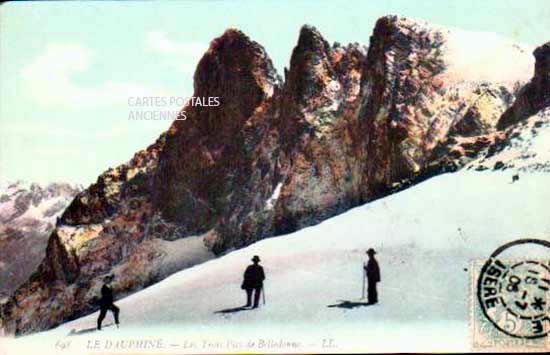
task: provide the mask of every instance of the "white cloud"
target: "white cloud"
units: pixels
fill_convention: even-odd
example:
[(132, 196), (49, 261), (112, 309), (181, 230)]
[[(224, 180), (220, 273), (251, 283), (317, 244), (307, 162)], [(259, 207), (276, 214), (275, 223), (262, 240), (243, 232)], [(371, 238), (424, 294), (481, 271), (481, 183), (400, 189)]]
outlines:
[(170, 56), (170, 61), (171, 65), (181, 71), (193, 72), (200, 59), (208, 48), (208, 44), (195, 41), (178, 41), (171, 38), (169, 36), (166, 32), (157, 30), (147, 33), (145, 40), (145, 48), (151, 51)]
[(73, 78), (74, 74), (85, 72), (90, 69), (94, 56), (92, 50), (80, 44), (65, 44), (55, 43), (47, 46), (44, 52), (38, 56), (22, 69), (21, 73), (27, 94), (34, 100), (41, 104), (49, 106), (69, 108), (96, 107), (100, 105), (126, 105), (128, 97), (149, 96), (164, 96), (164, 93), (137, 83), (130, 83), (107, 81), (95, 87), (85, 87), (75, 82)]

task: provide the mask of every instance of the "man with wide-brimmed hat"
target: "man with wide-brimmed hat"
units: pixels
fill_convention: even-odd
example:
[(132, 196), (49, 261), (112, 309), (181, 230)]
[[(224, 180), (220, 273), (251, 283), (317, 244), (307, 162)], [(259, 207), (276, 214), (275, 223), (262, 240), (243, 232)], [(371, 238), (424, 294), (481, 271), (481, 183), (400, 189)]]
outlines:
[(380, 273), (379, 266), (374, 256), (376, 253), (374, 249), (370, 248), (365, 252), (369, 258), (368, 262), (364, 265), (364, 269), (366, 274), (368, 286), (368, 304), (374, 304), (378, 302), (378, 298), (377, 291), (376, 287), (378, 282), (380, 282)]
[(250, 307), (252, 304), (252, 294), (254, 290), (254, 303), (252, 308), (257, 308), (259, 304), (260, 294), (262, 292), (263, 284), (264, 279), (265, 281), (265, 276), (263, 268), (259, 264), (260, 260), (259, 256), (256, 255), (251, 259), (253, 263), (246, 268), (244, 275), (244, 279), (241, 288), (245, 290), (247, 294), (247, 302), (246, 307)]
[(113, 273), (104, 277), (104, 283), (101, 289), (100, 309), (100, 313), (97, 322), (97, 329), (101, 331), (101, 324), (105, 317), (108, 310), (111, 310), (113, 313), (116, 325), (119, 326), (119, 308), (113, 303), (114, 299), (113, 294), (111, 283), (114, 278)]

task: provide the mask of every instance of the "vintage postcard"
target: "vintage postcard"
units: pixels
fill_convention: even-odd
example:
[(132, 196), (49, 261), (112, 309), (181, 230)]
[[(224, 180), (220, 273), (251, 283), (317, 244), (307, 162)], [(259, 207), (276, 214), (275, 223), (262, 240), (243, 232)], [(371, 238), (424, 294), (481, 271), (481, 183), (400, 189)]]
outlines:
[(0, 5), (0, 354), (259, 354), (439, 352), (550, 352), (550, 4), (549, 0), (377, 1), (326, 1), (178, 0), (170, 1), (7, 1)]

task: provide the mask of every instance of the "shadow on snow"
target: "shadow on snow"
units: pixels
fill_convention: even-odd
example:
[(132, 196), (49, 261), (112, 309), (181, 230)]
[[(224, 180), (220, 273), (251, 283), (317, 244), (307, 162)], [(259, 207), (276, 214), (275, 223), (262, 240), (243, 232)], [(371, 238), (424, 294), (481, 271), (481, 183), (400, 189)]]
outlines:
[[(98, 330), (97, 329), (96, 327), (92, 327), (92, 328), (83, 329), (76, 331), (78, 330), (73, 329), (72, 328), (68, 335), (69, 336), (74, 336), (81, 335), (94, 332)], [(115, 325), (113, 324), (109, 324), (102, 327), (103, 328), (109, 327)]]
[(329, 305), (326, 307), (333, 308), (337, 308), (350, 309), (367, 306), (371, 306), (372, 305), (367, 302), (362, 302), (344, 301), (339, 301), (340, 303)]
[(252, 308), (244, 306), (239, 306), (241, 307), (230, 308), (217, 311), (214, 312), (214, 314), (226, 314), (239, 312), (249, 310)]

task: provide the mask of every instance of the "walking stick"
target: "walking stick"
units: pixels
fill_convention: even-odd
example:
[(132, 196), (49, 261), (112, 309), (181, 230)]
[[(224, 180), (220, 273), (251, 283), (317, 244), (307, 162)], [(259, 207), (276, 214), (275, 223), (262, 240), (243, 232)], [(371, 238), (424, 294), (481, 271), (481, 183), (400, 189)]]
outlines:
[(362, 299), (366, 298), (365, 297), (365, 270), (363, 266), (362, 288)]
[(262, 292), (263, 304), (264, 306), (266, 302), (265, 301), (265, 291), (264, 287), (266, 286), (262, 286), (261, 292)]

